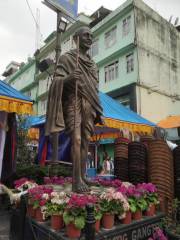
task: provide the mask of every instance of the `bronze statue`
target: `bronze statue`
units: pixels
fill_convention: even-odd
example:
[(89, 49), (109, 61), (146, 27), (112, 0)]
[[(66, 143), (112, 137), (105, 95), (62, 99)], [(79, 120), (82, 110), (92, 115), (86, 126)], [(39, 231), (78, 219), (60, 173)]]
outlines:
[(60, 57), (54, 77), (54, 78), (49, 91), (47, 111), (45, 133), (45, 135), (51, 135), (53, 140), (53, 153), (52, 160), (57, 160), (58, 156), (57, 152), (58, 142), (58, 133), (64, 129), (71, 136), (71, 159), (73, 163), (73, 179), (72, 190), (76, 192), (85, 192), (89, 190), (85, 176), (85, 165), (87, 157), (89, 140), (93, 133), (95, 123), (103, 123), (101, 116), (102, 116), (102, 108), (99, 101), (98, 92), (98, 86), (97, 69), (94, 62), (87, 53), (91, 46), (92, 42), (92, 33), (88, 27), (81, 27), (75, 34), (73, 38), (77, 46), (77, 49), (69, 51)]

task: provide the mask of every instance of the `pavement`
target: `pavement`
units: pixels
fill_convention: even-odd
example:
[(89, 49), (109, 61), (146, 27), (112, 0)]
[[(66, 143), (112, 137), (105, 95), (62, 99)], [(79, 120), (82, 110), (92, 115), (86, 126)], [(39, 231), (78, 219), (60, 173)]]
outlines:
[(0, 193), (0, 240), (7, 240), (11, 239), (9, 237), (10, 221), (10, 206), (9, 197), (8, 199), (7, 195)]
[(9, 240), (9, 236), (10, 220), (10, 214), (8, 210), (0, 210), (0, 240)]

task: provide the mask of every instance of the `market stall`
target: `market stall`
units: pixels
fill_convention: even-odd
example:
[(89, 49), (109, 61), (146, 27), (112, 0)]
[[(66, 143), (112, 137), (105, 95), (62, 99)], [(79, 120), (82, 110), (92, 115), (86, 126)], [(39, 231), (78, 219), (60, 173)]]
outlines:
[(28, 114), (26, 115), (32, 114), (32, 108), (33, 102), (30, 98), (25, 96), (4, 82), (0, 80), (0, 177), (1, 181), (5, 181), (11, 176), (12, 172), (14, 172), (16, 164), (15, 158), (16, 156), (16, 131), (17, 127), (16, 124), (16, 114)]
[[(142, 135), (152, 135), (154, 131), (155, 124), (145, 119), (136, 113), (125, 107), (110, 97), (106, 94), (100, 92), (99, 95), (100, 101), (103, 108), (103, 112), (105, 125), (101, 126), (96, 126), (94, 135), (92, 139), (91, 143), (94, 143), (95, 146), (97, 141), (98, 142), (104, 139), (114, 139), (124, 134), (125, 135), (128, 133), (133, 139), (137, 136)], [(44, 164), (46, 159), (50, 159), (51, 154), (51, 150), (49, 138), (44, 138), (44, 129), (45, 117), (44, 116), (40, 117), (32, 117), (29, 122), (31, 126), (39, 128), (40, 133), (39, 144), (38, 159), (40, 164)], [(64, 134), (66, 133), (61, 133), (59, 137), (64, 139), (60, 139), (61, 144), (59, 152), (61, 152), (60, 159), (66, 161), (69, 159), (68, 153), (69, 153), (68, 147), (70, 143), (70, 139)], [(94, 152), (94, 158), (97, 159), (97, 149)]]

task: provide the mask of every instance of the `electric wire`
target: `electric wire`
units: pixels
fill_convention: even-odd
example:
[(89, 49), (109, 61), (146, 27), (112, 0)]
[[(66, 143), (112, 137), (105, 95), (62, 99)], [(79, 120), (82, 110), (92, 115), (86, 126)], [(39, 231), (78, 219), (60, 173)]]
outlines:
[(37, 27), (38, 26), (39, 26), (34, 15), (30, 5), (28, 1), (29, 0), (26, 0), (26, 2), (27, 4), (32, 17), (33, 17), (34, 21)]

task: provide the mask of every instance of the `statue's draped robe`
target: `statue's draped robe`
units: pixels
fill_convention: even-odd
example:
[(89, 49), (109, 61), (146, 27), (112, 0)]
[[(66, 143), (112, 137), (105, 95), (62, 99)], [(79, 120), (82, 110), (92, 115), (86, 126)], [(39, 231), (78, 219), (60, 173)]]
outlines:
[[(47, 110), (46, 119), (45, 131), (45, 135), (49, 135), (55, 132), (59, 132), (65, 129), (67, 132), (71, 133), (74, 128), (74, 123), (75, 95), (75, 80), (64, 81), (69, 74), (73, 73), (76, 68), (77, 64), (77, 50), (73, 50), (60, 57), (55, 76), (49, 90)], [(102, 108), (99, 101), (98, 92), (98, 82), (96, 65), (95, 64), (88, 55), (84, 57), (79, 53), (78, 63), (78, 67), (82, 73), (80, 79), (81, 81), (79, 89), (78, 87), (77, 107), (76, 122), (76, 126), (81, 126), (81, 130), (83, 129), (85, 133), (86, 137), (88, 137), (93, 134), (94, 128), (94, 123), (101, 123)]]

